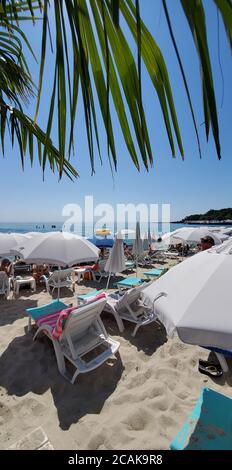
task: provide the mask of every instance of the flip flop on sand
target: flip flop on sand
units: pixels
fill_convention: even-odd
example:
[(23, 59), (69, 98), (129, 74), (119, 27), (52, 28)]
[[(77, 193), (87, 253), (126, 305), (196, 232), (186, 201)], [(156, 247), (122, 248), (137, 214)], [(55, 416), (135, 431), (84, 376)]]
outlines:
[(204, 366), (202, 367), (209, 366), (214, 366), (218, 368), (219, 370), (220, 368), (220, 367), (219, 363), (217, 363), (213, 361), (199, 359), (199, 365)]
[(223, 373), (222, 368), (221, 370), (220, 366), (216, 366), (215, 364), (209, 363), (206, 365), (200, 364), (199, 362), (198, 370), (199, 372), (207, 375), (213, 377), (221, 377)]

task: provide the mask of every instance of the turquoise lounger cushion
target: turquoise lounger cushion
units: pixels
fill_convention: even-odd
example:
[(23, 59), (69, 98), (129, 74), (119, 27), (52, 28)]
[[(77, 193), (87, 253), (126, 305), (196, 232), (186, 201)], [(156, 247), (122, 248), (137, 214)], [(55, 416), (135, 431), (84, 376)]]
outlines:
[(232, 399), (226, 396), (207, 388), (203, 388), (196, 404), (189, 417), (186, 421), (181, 429), (171, 443), (170, 448), (173, 450), (232, 450)]
[(62, 310), (67, 308), (69, 306), (57, 299), (50, 303), (45, 305), (33, 308), (26, 309), (26, 312), (35, 320), (41, 317), (42, 316), (50, 314), (55, 313)]
[(157, 276), (158, 276), (162, 273), (164, 269), (162, 268), (157, 269), (159, 268), (155, 269), (153, 269), (143, 273), (146, 275)]
[(139, 278), (129, 278), (125, 279), (121, 281), (117, 282), (117, 285), (121, 285), (132, 286), (135, 284), (138, 284), (144, 281), (143, 279)]
[(80, 295), (77, 296), (78, 299), (84, 300), (84, 299), (92, 297), (97, 295), (101, 293), (102, 293), (102, 291), (96, 290), (95, 290), (91, 292), (86, 294)]

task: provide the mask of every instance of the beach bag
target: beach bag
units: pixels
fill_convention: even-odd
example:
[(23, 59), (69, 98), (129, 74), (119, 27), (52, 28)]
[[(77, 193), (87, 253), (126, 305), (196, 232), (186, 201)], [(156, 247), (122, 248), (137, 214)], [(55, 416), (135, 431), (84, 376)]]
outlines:
[(89, 270), (88, 272), (84, 273), (84, 280), (90, 281), (94, 278), (92, 278), (92, 274)]

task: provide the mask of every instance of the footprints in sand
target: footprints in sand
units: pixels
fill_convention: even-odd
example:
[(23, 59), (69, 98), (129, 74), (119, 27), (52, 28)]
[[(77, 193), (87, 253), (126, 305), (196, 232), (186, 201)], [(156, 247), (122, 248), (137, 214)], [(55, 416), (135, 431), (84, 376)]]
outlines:
[(2, 402), (0, 402), (0, 426), (4, 425), (6, 422), (11, 420), (12, 416), (13, 416), (11, 411), (9, 407)]
[[(69, 448), (98, 450), (111, 449), (167, 449), (172, 439), (188, 415), (197, 398), (204, 379), (197, 371), (198, 357), (204, 358), (209, 352), (183, 344), (176, 338), (163, 343), (152, 339), (149, 328), (143, 337), (142, 327), (137, 337), (129, 340), (120, 335), (120, 358), (88, 374), (83, 374), (73, 387), (59, 375), (53, 350), (45, 339), (32, 343), (32, 335), (23, 335), (22, 328), (17, 326), (16, 334), (12, 335), (9, 345), (0, 358), (0, 449), (17, 448), (22, 445), (20, 438), (31, 436), (22, 444), (32, 446), (31, 435), (35, 429), (43, 427), (55, 448)], [(5, 338), (3, 333), (0, 342), (5, 348)], [(37, 447), (37, 432), (33, 439)], [(158, 330), (153, 334), (160, 335)], [(155, 349), (153, 341), (158, 345)]]
[(1, 443), (2, 437), (7, 445), (10, 440), (16, 440), (20, 437), (25, 434), (25, 432), (35, 427), (36, 422), (40, 423), (42, 418), (46, 416), (46, 410), (43, 404), (41, 404), (38, 400), (31, 397), (26, 397), (18, 401), (13, 397), (9, 397), (8, 401), (9, 405), (7, 405), (0, 401), (0, 448), (2, 448)]
[(14, 412), (17, 413), (18, 417), (24, 419), (32, 416), (35, 418), (39, 417), (40, 418), (46, 413), (46, 409), (44, 405), (43, 405), (37, 400), (33, 398), (26, 398), (21, 400), (20, 401), (16, 406), (15, 404), (14, 408)]
[(122, 420), (124, 421), (122, 421), (126, 426), (128, 430), (139, 431), (144, 430), (147, 426), (149, 422), (151, 419), (151, 415), (147, 409), (145, 407), (141, 406), (141, 407), (128, 413), (127, 417)]

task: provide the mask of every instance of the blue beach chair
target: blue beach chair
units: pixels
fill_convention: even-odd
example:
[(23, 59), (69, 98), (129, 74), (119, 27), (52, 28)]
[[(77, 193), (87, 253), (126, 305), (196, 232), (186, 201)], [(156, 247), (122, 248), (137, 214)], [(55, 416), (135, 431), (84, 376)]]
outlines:
[(173, 440), (170, 445), (170, 450), (232, 450), (232, 399), (208, 388), (203, 388), (198, 399), (196, 404), (189, 417)]

